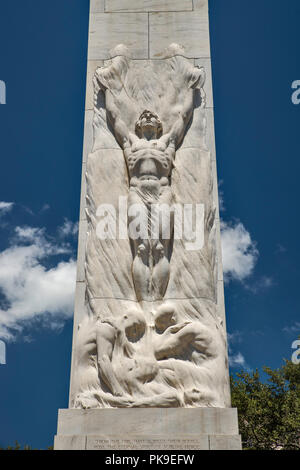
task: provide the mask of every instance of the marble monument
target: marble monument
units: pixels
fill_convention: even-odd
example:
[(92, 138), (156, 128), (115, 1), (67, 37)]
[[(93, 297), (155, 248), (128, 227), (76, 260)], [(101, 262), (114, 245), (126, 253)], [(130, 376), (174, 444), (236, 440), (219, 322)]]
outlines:
[(78, 261), (69, 410), (59, 410), (58, 431), (54, 445), (58, 449), (241, 449), (236, 410), (231, 409), (223, 289), (215, 150), (207, 0), (155, 1), (129, 0), (91, 0), (87, 76), (87, 86)]

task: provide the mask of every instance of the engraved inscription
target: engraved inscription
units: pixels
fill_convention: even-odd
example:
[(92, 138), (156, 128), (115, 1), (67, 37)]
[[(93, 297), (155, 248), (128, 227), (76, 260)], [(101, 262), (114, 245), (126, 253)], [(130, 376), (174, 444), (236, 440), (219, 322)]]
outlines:
[(94, 439), (88, 440), (88, 449), (93, 450), (199, 450), (208, 448), (208, 439), (203, 438), (203, 439), (130, 439), (126, 440), (120, 439)]

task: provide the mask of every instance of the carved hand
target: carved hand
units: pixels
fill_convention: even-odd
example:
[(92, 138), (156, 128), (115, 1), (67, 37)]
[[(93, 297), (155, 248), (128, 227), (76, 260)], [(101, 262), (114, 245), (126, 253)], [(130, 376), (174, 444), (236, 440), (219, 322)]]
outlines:
[(174, 334), (178, 332), (184, 328), (186, 326), (192, 323), (191, 321), (187, 321), (176, 325), (170, 326), (165, 332), (165, 334)]

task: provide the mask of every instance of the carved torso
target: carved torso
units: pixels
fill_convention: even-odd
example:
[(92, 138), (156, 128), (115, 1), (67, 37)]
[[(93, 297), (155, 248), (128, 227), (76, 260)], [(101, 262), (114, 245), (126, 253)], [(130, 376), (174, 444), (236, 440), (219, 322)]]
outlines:
[(170, 175), (175, 154), (175, 150), (173, 147), (169, 146), (165, 139), (154, 139), (152, 140), (140, 139), (132, 134), (130, 136), (130, 141), (124, 148), (124, 153), (129, 172), (130, 178), (135, 178), (141, 180), (159, 180), (163, 178), (168, 178)]

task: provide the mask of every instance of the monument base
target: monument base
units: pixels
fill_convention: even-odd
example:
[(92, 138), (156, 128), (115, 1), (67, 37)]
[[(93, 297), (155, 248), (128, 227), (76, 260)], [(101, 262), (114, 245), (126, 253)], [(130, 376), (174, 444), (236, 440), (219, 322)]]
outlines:
[(237, 410), (232, 408), (129, 408), (125, 409), (90, 409), (86, 410), (76, 409), (59, 410), (58, 419), (58, 428), (54, 446), (54, 450), (241, 450), (241, 438), (238, 432)]

